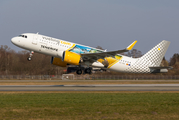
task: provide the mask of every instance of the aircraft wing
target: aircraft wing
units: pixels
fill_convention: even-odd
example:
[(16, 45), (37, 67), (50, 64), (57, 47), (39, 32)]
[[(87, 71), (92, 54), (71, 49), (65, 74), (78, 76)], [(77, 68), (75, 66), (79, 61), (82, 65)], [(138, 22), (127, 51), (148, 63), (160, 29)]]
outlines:
[(89, 53), (81, 54), (82, 57), (84, 61), (96, 62), (95, 61), (101, 58), (102, 59), (104, 59), (106, 57), (113, 57), (118, 54), (120, 54), (124, 52), (126, 52), (132, 49), (133, 47), (137, 42), (138, 41), (134, 41), (133, 43), (129, 45), (126, 49), (114, 51), (107, 52), (97, 53)]

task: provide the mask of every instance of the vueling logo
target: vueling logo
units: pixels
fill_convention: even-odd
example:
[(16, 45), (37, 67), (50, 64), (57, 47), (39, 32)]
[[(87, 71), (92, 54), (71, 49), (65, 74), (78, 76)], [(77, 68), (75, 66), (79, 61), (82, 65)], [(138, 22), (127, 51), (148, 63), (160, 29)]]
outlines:
[(71, 43), (63, 41), (61, 41), (61, 45), (62, 44), (71, 46)]

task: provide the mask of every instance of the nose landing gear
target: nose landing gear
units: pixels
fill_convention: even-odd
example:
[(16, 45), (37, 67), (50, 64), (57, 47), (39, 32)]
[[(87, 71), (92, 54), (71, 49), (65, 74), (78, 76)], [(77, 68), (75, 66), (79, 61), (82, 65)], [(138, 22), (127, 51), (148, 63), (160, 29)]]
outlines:
[(26, 59), (29, 61), (33, 60), (32, 59), (32, 57), (34, 53), (33, 51), (30, 51), (29, 57)]

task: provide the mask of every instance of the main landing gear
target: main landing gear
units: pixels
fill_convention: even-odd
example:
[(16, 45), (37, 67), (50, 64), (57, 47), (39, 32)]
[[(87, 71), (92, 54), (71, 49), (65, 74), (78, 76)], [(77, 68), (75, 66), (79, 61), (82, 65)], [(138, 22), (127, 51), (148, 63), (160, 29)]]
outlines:
[(89, 68), (81, 69), (83, 68), (78, 68), (76, 71), (77, 74), (80, 75), (83, 73), (84, 70), (84, 74), (91, 74), (91, 72), (92, 68), (90, 66)]
[(26, 59), (29, 61), (33, 60), (32, 59), (32, 57), (34, 53), (33, 51), (30, 51), (29, 57)]
[(91, 72), (92, 68), (87, 68), (83, 71), (86, 72), (84, 73), (91, 74)]
[(78, 69), (77, 71), (76, 69), (76, 73), (79, 75), (83, 74), (82, 73), (82, 69)]

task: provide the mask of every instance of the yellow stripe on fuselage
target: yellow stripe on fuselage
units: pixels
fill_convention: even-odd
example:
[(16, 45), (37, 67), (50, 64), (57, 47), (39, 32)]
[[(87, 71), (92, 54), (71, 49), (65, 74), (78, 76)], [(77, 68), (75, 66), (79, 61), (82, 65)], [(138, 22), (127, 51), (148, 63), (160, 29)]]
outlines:
[(69, 50), (73, 48), (74, 46), (75, 48), (75, 44), (73, 44), (72, 47), (71, 47), (68, 49), (66, 50)]
[[(120, 56), (116, 55), (115, 58), (110, 57), (106, 57), (105, 59), (106, 61), (107, 60), (109, 64), (108, 67), (109, 69), (111, 67), (118, 62), (120, 62), (118, 61), (122, 59), (122, 56)], [(96, 60), (101, 63), (105, 60), (104, 59), (100, 59)]]
[(110, 68), (115, 64), (120, 61), (118, 60), (116, 60), (116, 61), (109, 65), (108, 68)]
[[(110, 68), (115, 64), (119, 62), (120, 59), (121, 61), (122, 57), (123, 56), (120, 56), (116, 55), (115, 58), (112, 58), (113, 60), (112, 59), (113, 62), (108, 62), (112, 64), (109, 64), (108, 68)], [(110, 59), (108, 60), (110, 61)], [(114, 60), (115, 59), (115, 62)]]

